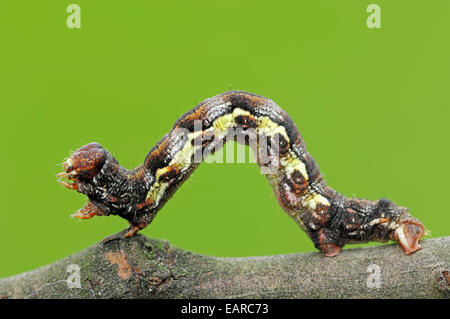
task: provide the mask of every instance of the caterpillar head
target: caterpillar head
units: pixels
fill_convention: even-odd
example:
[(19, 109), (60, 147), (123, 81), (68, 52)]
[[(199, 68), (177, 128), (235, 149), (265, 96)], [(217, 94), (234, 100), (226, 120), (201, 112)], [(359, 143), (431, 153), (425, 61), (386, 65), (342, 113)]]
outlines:
[(101, 170), (106, 160), (107, 151), (97, 143), (90, 143), (75, 151), (63, 164), (64, 172), (58, 174), (57, 177), (69, 179), (75, 183), (80, 182), (87, 182), (94, 178)]

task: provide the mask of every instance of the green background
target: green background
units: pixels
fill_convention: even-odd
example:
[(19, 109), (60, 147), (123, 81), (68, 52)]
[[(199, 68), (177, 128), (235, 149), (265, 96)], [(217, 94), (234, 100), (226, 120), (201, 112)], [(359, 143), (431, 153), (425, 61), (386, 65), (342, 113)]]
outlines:
[[(366, 25), (368, 1), (134, 1), (76, 0), (81, 8), (81, 29), (68, 29), (66, 7), (72, 1), (3, 1), (0, 5), (0, 139), (0, 277), (23, 272), (54, 261), (82, 249), (128, 226), (120, 217), (97, 217), (90, 220), (74, 220), (69, 216), (87, 202), (84, 195), (65, 189), (55, 181), (68, 152), (94, 140), (107, 148), (127, 169), (142, 164), (148, 151), (167, 132), (178, 117), (204, 99), (230, 89), (250, 91), (273, 99), (292, 116), (330, 186), (346, 195), (375, 199), (386, 197), (409, 209), (413, 215), (423, 221), (433, 237), (448, 235), (448, 201), (449, 162), (450, 4), (449, 0), (417, 1), (376, 1), (381, 7), (382, 29), (369, 29)], [(203, 164), (160, 212), (152, 224), (141, 232), (147, 236), (167, 239), (174, 245), (200, 253), (221, 256), (268, 255), (315, 250), (307, 237), (278, 205), (266, 180), (255, 164)]]

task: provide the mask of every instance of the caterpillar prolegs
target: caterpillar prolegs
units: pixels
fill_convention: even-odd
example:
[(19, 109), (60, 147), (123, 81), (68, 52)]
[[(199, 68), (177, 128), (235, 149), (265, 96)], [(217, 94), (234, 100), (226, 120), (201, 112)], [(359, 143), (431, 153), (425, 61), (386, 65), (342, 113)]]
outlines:
[[(409, 255), (420, 248), (419, 241), (425, 234), (425, 229), (421, 222), (411, 216), (407, 208), (401, 207), (386, 199), (373, 201), (356, 198), (348, 198), (328, 187), (311, 155), (306, 150), (305, 144), (295, 124), (287, 113), (271, 100), (255, 94), (239, 91), (230, 91), (205, 100), (179, 118), (171, 130), (151, 150), (142, 165), (132, 170), (124, 169), (111, 154), (97, 143), (90, 143), (75, 151), (63, 165), (65, 172), (58, 174), (60, 184), (89, 196), (89, 202), (72, 216), (85, 219), (95, 216), (118, 215), (129, 221), (130, 227), (120, 233), (107, 237), (105, 241), (132, 236), (151, 222), (157, 213), (206, 156), (220, 149), (226, 141), (233, 139), (241, 143), (250, 145), (255, 151), (257, 161), (273, 188), (279, 204), (300, 226), (309, 236), (317, 249), (329, 257), (339, 255), (341, 248), (348, 243), (395, 240), (399, 243), (405, 254)], [(61, 177), (70, 180), (62, 182)]]

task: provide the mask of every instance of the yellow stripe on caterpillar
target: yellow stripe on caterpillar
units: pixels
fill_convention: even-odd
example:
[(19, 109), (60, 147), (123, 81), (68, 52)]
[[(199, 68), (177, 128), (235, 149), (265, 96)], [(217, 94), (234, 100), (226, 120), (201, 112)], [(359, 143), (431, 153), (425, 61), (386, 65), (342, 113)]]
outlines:
[(284, 127), (279, 125), (271, 120), (268, 116), (265, 116), (257, 118), (258, 123), (257, 126), (257, 131), (263, 133), (264, 133), (268, 136), (272, 136), (278, 133), (282, 135), (289, 144), (290, 140), (288, 136)]
[(225, 115), (220, 117), (216, 119), (213, 123), (213, 127), (216, 128), (219, 133), (224, 133), (226, 132), (228, 128), (230, 128), (234, 126), (234, 121), (233, 114), (227, 114)]
[(161, 168), (157, 170), (155, 176), (157, 181), (159, 181), (160, 176), (163, 175), (171, 170), (171, 166), (168, 166)]
[(155, 198), (157, 194), (159, 187), (160, 189), (160, 184), (157, 182), (155, 182), (150, 188), (146, 196), (145, 200), (152, 199), (154, 201)]
[(282, 157), (280, 159), (280, 165), (284, 167), (285, 171), (288, 175), (290, 175), (296, 170), (300, 172), (303, 176), (307, 182), (309, 178), (307, 173), (306, 166), (291, 150), (287, 155), (288, 156)]
[(241, 116), (251, 116), (251, 113), (242, 109), (238, 108), (236, 108), (235, 110), (234, 108), (233, 115), (233, 121), (236, 117)]
[(188, 140), (185, 144), (183, 148), (177, 153), (175, 155), (171, 161), (168, 167), (175, 165), (177, 165), (180, 170), (187, 167), (191, 164), (192, 157), (195, 151), (195, 147), (196, 146), (192, 145), (192, 140), (196, 138), (203, 133), (201, 132), (203, 131), (199, 131), (188, 134)]
[(315, 210), (317, 206), (317, 204), (321, 204), (325, 206), (329, 206), (330, 204), (328, 200), (326, 198), (319, 194), (315, 193), (316, 194), (310, 195), (308, 196), (303, 199), (302, 200), (303, 205), (312, 209)]
[(157, 205), (164, 194), (165, 191), (168, 185), (168, 183), (160, 183), (156, 182), (150, 189), (149, 192), (148, 192), (145, 200), (152, 199), (153, 202)]

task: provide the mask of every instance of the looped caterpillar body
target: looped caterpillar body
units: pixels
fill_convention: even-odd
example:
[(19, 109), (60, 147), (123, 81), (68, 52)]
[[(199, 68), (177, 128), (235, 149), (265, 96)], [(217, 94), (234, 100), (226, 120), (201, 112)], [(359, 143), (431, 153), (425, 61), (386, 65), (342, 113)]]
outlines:
[(295, 124), (287, 113), (271, 100), (255, 94), (239, 91), (229, 91), (205, 100), (177, 120), (172, 129), (151, 150), (142, 165), (132, 170), (123, 169), (111, 154), (97, 143), (90, 143), (75, 151), (63, 165), (64, 171), (58, 177), (68, 179), (73, 182), (58, 181), (66, 187), (87, 195), (89, 202), (72, 216), (84, 219), (104, 215), (118, 215), (130, 222), (130, 228), (105, 239), (106, 241), (118, 238), (131, 236), (148, 225), (167, 201), (198, 166), (206, 154), (212, 154), (223, 146), (224, 142), (233, 139), (244, 144), (250, 144), (255, 151), (258, 164), (265, 172), (280, 205), (300, 226), (309, 236), (318, 250), (328, 257), (339, 255), (341, 248), (347, 243), (394, 240), (399, 243), (405, 254), (410, 254), (421, 248), (418, 242), (425, 233), (424, 225), (410, 215), (407, 208), (401, 207), (386, 199), (373, 201), (355, 198), (348, 198), (328, 187), (316, 163), (306, 149), (305, 144)]

